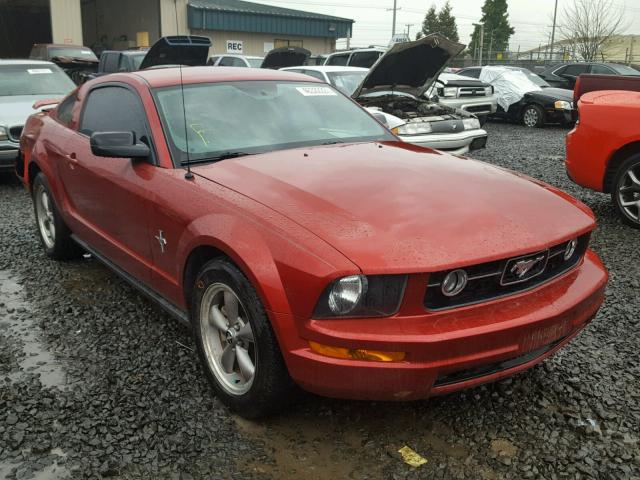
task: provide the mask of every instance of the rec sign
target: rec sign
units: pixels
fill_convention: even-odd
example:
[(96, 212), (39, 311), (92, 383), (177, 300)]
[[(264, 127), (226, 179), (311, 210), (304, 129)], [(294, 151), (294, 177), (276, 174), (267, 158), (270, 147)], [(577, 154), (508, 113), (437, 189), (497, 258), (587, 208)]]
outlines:
[(227, 53), (242, 54), (243, 54), (243, 41), (233, 40), (227, 40), (226, 44), (227, 46)]

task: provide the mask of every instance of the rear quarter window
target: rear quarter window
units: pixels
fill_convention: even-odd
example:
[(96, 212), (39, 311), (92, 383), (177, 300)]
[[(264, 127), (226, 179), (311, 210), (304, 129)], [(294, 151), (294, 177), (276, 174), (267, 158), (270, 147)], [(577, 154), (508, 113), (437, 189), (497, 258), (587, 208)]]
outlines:
[(349, 54), (341, 54), (337, 55), (330, 56), (326, 64), (329, 65), (346, 66), (348, 62), (349, 56)]

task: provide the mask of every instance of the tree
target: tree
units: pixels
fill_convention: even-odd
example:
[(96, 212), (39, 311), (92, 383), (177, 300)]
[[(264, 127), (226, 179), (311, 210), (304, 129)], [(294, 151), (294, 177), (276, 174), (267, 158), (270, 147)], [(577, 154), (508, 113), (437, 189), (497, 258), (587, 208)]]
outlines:
[(455, 17), (451, 13), (451, 6), (448, 0), (443, 7), (439, 12), (437, 17), (439, 32), (440, 33), (449, 39), (455, 42), (459, 41), (458, 31)]
[[(488, 59), (490, 54), (494, 52), (502, 52), (507, 50), (510, 36), (515, 33), (514, 28), (508, 23), (507, 0), (485, 0), (482, 10), (482, 16), (480, 22), (484, 24), (483, 58)], [(475, 56), (480, 42), (480, 29), (477, 25), (473, 32), (471, 41), (468, 48)]]
[(624, 8), (616, 9), (616, 4), (611, 0), (574, 0), (565, 7), (563, 13), (563, 20), (558, 28), (564, 40), (568, 40), (575, 46), (576, 52), (584, 61), (595, 61), (603, 44), (613, 36), (620, 34), (626, 29)]
[(438, 16), (435, 5), (432, 5), (427, 12), (423, 21), (421, 31), (419, 32), (420, 36), (416, 38), (433, 33), (439, 32), (440, 28)]

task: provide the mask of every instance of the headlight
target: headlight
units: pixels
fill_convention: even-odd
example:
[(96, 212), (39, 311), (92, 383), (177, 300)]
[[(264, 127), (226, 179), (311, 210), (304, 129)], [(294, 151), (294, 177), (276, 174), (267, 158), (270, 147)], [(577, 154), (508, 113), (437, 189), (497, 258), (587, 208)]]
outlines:
[(351, 317), (375, 317), (390, 316), (397, 312), (402, 298), (407, 277), (406, 275), (378, 275), (374, 276), (352, 275), (335, 280), (323, 292), (316, 306), (314, 313), (314, 318)]
[(443, 91), (443, 96), (448, 98), (453, 97), (457, 97), (458, 93), (458, 89), (455, 87), (446, 87), (442, 89)]
[(484, 88), (485, 92), (486, 97), (487, 96), (491, 96), (493, 94), (493, 90), (494, 91), (492, 86), (488, 86)]
[(432, 132), (432, 128), (430, 122), (411, 122), (397, 127), (397, 133), (400, 135), (414, 135), (427, 134)]
[(0, 141), (4, 141), (8, 140), (8, 136), (7, 132), (5, 128), (0, 126)]
[(466, 130), (470, 130), (479, 129), (480, 127), (480, 123), (478, 119), (476, 118), (465, 118), (467, 119), (463, 119), (463, 123), (465, 131)]
[(556, 101), (554, 104), (554, 108), (557, 109), (571, 110), (572, 108), (572, 106), (571, 102), (565, 101)]

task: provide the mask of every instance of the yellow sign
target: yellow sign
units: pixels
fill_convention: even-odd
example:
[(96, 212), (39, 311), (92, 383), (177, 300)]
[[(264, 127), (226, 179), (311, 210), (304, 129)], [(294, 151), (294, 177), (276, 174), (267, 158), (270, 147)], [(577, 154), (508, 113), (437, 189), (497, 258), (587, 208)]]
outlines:
[(149, 47), (149, 32), (144, 31), (142, 32), (136, 32), (136, 42), (138, 47)]
[(496, 59), (498, 60), (502, 60), (503, 58), (503, 54), (502, 52), (498, 52), (496, 55)]

